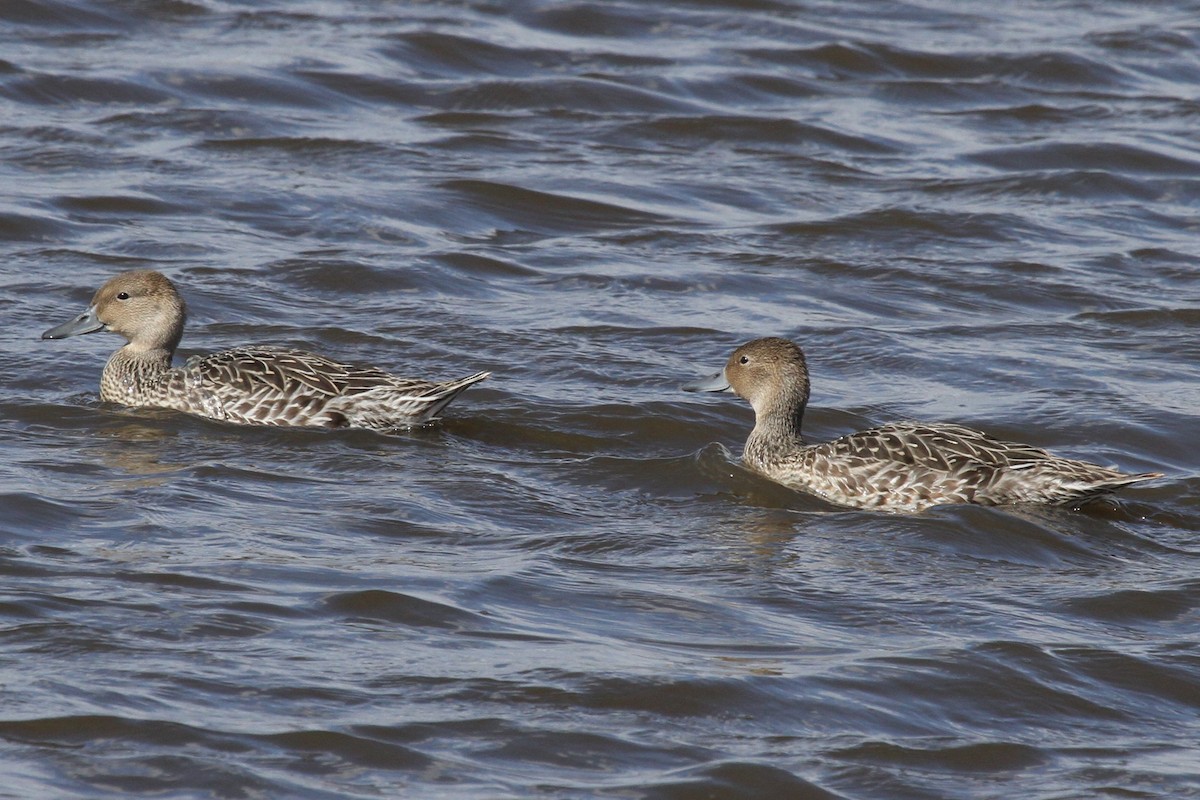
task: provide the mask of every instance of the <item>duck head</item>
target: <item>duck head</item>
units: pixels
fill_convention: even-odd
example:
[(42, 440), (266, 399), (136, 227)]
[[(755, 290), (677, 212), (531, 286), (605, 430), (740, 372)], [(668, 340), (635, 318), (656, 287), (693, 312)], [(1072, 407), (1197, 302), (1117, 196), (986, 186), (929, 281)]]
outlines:
[(804, 354), (798, 345), (786, 339), (775, 337), (769, 337), (751, 341), (737, 348), (728, 360), (723, 370), (707, 378), (682, 386), (683, 390), (712, 392), (731, 391), (749, 402), (758, 415), (771, 411), (802, 412), (809, 398), (809, 377)]
[(178, 346), (186, 318), (186, 305), (172, 283), (159, 272), (139, 270), (122, 273), (111, 278), (93, 296), (90, 306), (80, 315), (43, 333), (42, 339), (61, 339), (101, 331), (110, 331), (125, 338), (133, 350), (173, 350)]

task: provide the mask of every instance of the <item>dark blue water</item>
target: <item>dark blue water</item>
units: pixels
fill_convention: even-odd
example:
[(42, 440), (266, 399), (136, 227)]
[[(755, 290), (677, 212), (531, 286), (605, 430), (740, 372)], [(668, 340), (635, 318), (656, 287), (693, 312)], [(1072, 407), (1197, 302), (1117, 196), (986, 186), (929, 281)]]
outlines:
[[(1008, 798), (1180, 798), (1200, 795), (1200, 461), (1200, 143), (1200, 6), (1190, 2), (968, 4), (945, 2), (454, 3), (7, 0), (0, 4), (0, 280), (4, 366), (0, 408), (0, 797), (25, 798)], [(678, 386), (718, 368), (736, 344), (761, 335), (790, 336), (807, 349), (814, 388), (805, 430), (814, 442), (899, 418), (953, 421), (1088, 460), (1167, 476), (1077, 511), (944, 508), (909, 517), (839, 509), (754, 476), (736, 463), (752, 412), (737, 398), (688, 396)], [(394, 434), (237, 428), (177, 414), (102, 405), (97, 380), (116, 336), (39, 342), (40, 332), (79, 313), (107, 277), (132, 268), (162, 270), (179, 285), (192, 310), (183, 355), (250, 343), (296, 346), (438, 380), (491, 369), (435, 426)]]

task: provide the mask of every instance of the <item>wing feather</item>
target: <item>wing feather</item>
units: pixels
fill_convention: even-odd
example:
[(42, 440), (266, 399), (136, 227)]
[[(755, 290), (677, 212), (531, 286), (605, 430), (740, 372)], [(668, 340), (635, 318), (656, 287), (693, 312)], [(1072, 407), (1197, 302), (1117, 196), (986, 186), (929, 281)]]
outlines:
[(194, 370), (202, 381), (215, 385), (234, 386), (248, 394), (256, 394), (264, 388), (289, 396), (312, 395), (328, 397), (353, 395), (381, 387), (407, 383), (378, 368), (346, 364), (307, 351), (266, 347), (249, 347), (229, 350), (191, 359), (187, 363), (188, 368)]

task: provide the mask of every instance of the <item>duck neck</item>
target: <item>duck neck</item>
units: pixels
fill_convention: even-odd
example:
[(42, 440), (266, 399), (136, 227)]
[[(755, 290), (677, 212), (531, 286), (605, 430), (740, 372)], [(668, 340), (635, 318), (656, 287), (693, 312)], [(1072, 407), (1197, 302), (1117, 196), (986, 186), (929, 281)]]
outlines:
[(798, 403), (783, 403), (756, 411), (755, 425), (746, 442), (743, 457), (751, 466), (758, 466), (770, 463), (804, 445), (801, 428), (806, 403), (802, 401)]
[(115, 352), (106, 365), (101, 378), (101, 396), (103, 400), (137, 406), (156, 393), (164, 378), (171, 370), (173, 350), (165, 348), (136, 348), (131, 345), (126, 345)]

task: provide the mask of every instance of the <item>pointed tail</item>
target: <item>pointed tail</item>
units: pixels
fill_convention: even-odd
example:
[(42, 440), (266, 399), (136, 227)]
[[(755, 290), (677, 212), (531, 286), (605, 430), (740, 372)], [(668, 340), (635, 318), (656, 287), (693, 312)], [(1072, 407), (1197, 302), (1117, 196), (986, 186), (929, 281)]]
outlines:
[(430, 404), (421, 412), (421, 421), (425, 422), (435, 417), (460, 394), (472, 385), (490, 377), (491, 373), (486, 371), (482, 371), (460, 379), (438, 384), (429, 392)]

